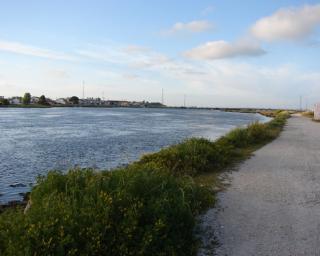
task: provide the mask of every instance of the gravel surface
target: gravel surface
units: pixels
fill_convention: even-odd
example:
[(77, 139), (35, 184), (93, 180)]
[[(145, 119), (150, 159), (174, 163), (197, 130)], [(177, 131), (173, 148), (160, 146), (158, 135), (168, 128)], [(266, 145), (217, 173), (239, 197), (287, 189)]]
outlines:
[(316, 123), (306, 118), (294, 116), (290, 118), (286, 127), (278, 139), (255, 152), (254, 156), (239, 166), (238, 170), (230, 173), (230, 186), (218, 195), (218, 202), (215, 209), (211, 209), (203, 217), (201, 227), (204, 245), (198, 255), (234, 255), (241, 256), (262, 255), (266, 256), (277, 255), (285, 256), (320, 255), (320, 123)]

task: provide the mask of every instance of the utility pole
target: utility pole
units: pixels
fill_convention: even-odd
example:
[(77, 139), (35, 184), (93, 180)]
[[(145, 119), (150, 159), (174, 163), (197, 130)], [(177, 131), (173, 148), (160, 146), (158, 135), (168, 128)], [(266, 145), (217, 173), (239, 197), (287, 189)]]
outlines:
[(82, 84), (82, 99), (86, 98), (85, 97), (85, 83), (83, 79)]
[(306, 104), (306, 111), (308, 111), (308, 99), (306, 97), (305, 102), (306, 100), (305, 106)]
[(162, 91), (161, 102), (163, 106), (164, 104), (164, 89), (162, 87)]
[(300, 111), (302, 111), (302, 96), (300, 94)]
[(186, 107), (186, 95), (184, 93), (184, 107)]

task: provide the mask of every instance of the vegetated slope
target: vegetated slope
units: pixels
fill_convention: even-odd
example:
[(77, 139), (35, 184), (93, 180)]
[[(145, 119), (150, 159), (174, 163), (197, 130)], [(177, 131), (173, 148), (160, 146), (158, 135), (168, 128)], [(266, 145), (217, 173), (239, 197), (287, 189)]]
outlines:
[(141, 160), (124, 168), (111, 171), (77, 170), (71, 170), (66, 174), (52, 171), (45, 177), (40, 177), (37, 185), (31, 192), (32, 207), (24, 214), (21, 208), (7, 210), (0, 215), (0, 255), (168, 255), (195, 255), (197, 247), (197, 241), (194, 235), (194, 229), (196, 222), (196, 216), (213, 204), (215, 196), (211, 189), (212, 185), (199, 179), (202, 175), (217, 173), (240, 159), (246, 157), (253, 148), (260, 146), (275, 138), (280, 132), (288, 117), (288, 113), (280, 112), (273, 120), (266, 124), (255, 123), (245, 128), (238, 128), (215, 142), (202, 139), (189, 139), (182, 143), (162, 150), (156, 153), (143, 156)]

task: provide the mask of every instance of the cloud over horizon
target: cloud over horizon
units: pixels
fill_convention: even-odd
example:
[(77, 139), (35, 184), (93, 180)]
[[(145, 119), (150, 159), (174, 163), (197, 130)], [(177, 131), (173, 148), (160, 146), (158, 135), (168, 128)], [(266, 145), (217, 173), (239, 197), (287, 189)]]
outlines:
[(38, 57), (51, 59), (56, 60), (66, 60), (71, 61), (69, 60), (74, 60), (75, 58), (69, 55), (47, 49), (40, 48), (24, 44), (18, 42), (14, 42), (10, 41), (0, 40), (0, 51), (5, 51), (17, 54), (21, 54), (26, 55)]
[(211, 41), (185, 52), (184, 56), (191, 59), (204, 60), (211, 60), (228, 58), (232, 58), (242, 56), (258, 56), (262, 55), (266, 53), (266, 51), (262, 49), (259, 45), (254, 42), (244, 41), (240, 41), (232, 43), (227, 42), (223, 40), (217, 41)]
[(199, 33), (211, 30), (212, 28), (213, 30), (213, 25), (211, 22), (204, 20), (195, 20), (193, 21), (184, 23), (182, 22), (178, 22), (174, 24), (171, 28), (164, 31), (163, 34), (168, 35), (175, 35), (181, 33)]
[(251, 27), (250, 31), (253, 36), (261, 40), (270, 42), (274, 41), (287, 40), (300, 40), (305, 38), (312, 34), (316, 27), (320, 25), (320, 3), (315, 5), (306, 5), (302, 7), (298, 8), (284, 8), (277, 11), (273, 14), (269, 16), (261, 18)]

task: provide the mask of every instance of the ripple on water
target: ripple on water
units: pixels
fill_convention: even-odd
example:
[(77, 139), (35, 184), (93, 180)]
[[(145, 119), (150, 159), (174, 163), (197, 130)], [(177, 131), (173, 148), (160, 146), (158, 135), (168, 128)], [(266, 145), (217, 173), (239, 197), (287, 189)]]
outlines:
[[(145, 153), (157, 151), (161, 148), (174, 144), (192, 136), (215, 139), (235, 127), (245, 125), (258, 120), (267, 121), (263, 116), (252, 114), (228, 113), (206, 110), (168, 109), (119, 109), (87, 108), (11, 109), (0, 109), (0, 203), (5, 203), (14, 200), (21, 200), (21, 195), (30, 189), (29, 185), (35, 182), (37, 176), (46, 174), (50, 170), (66, 170), (75, 166), (86, 167), (96, 167), (102, 169), (109, 169), (135, 160)], [(13, 184), (23, 184), (27, 186), (17, 186)]]

